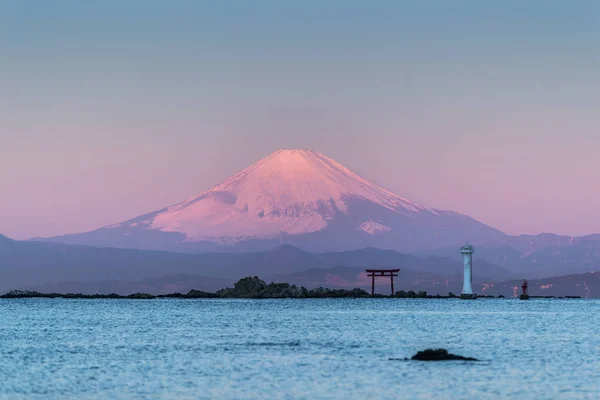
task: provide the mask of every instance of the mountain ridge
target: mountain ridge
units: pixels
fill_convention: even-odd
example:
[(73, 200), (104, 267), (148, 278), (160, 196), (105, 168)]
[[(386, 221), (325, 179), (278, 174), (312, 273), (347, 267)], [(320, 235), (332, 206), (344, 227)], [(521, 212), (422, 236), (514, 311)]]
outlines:
[[(101, 248), (90, 246), (78, 246), (56, 243), (21, 241), (10, 241), (5, 243), (0, 242), (0, 290), (31, 289), (63, 282), (79, 282), (91, 288), (98, 282), (116, 281), (127, 282), (157, 279), (167, 275), (202, 276), (212, 279), (234, 281), (242, 277), (258, 275), (262, 277), (293, 273), (312, 268), (327, 268), (343, 264), (363, 268), (374, 265), (383, 268), (392, 265), (400, 268), (454, 275), (461, 274), (462, 262), (446, 258), (429, 260), (395, 252), (375, 249), (323, 254), (306, 252), (288, 245), (264, 252), (244, 253), (215, 253), (191, 254), (132, 249)], [(501, 267), (492, 266), (487, 273), (493, 281), (515, 274)]]
[[(342, 287), (366, 280), (361, 274), (365, 268), (400, 268), (404, 277), (398, 281), (407, 287), (442, 294), (460, 289), (462, 278), (462, 259), (456, 248), (448, 249), (448, 253), (437, 253), (415, 256), (371, 247), (340, 252), (311, 253), (290, 245), (283, 245), (269, 251), (246, 253), (216, 253), (192, 254), (134, 249), (101, 248), (90, 246), (75, 246), (58, 243), (19, 241), (0, 236), (0, 292), (16, 289), (71, 291), (114, 291), (122, 293), (144, 290), (168, 292), (187, 289), (215, 290), (222, 286), (231, 284), (241, 277), (258, 275), (262, 278), (302, 283), (308, 285), (330, 285)], [(575, 241), (573, 247), (556, 256), (556, 247), (545, 247), (524, 257), (516, 250), (506, 245), (505, 250), (513, 254), (505, 261), (494, 257), (498, 249), (477, 248), (474, 261), (474, 283), (490, 294), (511, 293), (519, 279), (525, 277), (540, 289), (539, 294), (575, 295), (580, 293), (585, 284), (596, 285), (596, 276), (589, 271), (600, 271), (600, 258), (586, 255)], [(588, 240), (582, 242), (589, 254), (600, 253), (600, 241)], [(572, 278), (557, 278), (579, 273), (568, 290), (564, 285)], [(532, 257), (540, 260), (533, 264)], [(387, 290), (383, 281), (382, 292)]]
[(279, 150), (197, 196), (168, 207), (92, 231), (43, 239), (62, 243), (112, 247), (149, 249), (185, 252), (268, 250), (287, 243), (312, 252), (348, 250), (370, 246), (392, 249), (403, 252), (461, 244), (467, 240), (484, 243), (505, 238), (505, 234), (466, 215), (425, 207), (376, 185), (322, 154), (308, 150)]

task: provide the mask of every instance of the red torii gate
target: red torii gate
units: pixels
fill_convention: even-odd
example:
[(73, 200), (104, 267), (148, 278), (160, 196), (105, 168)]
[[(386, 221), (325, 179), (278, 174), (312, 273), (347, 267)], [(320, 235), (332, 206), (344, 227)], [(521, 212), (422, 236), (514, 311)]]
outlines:
[(368, 276), (372, 277), (372, 296), (374, 293), (375, 277), (390, 277), (391, 285), (391, 292), (394, 296), (394, 286), (393, 277), (398, 275), (399, 269), (366, 269), (367, 275)]

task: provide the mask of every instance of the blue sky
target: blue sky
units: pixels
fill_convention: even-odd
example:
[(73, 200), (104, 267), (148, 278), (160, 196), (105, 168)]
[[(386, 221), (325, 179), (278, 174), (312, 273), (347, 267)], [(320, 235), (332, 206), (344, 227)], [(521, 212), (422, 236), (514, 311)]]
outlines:
[(600, 231), (600, 160), (600, 2), (594, 1), (357, 1), (126, 1), (51, 1), (5, 0), (0, 3), (0, 173), (0, 232), (19, 238), (87, 230), (126, 219), (191, 197), (278, 148), (309, 148), (324, 153), (394, 192), (429, 206), (463, 212), (509, 233), (551, 232), (578, 235)]

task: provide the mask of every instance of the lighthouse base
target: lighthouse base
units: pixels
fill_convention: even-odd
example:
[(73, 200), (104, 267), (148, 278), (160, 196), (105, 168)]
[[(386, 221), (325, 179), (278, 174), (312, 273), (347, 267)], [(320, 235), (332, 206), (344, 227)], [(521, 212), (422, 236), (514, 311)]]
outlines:
[(462, 299), (472, 300), (477, 298), (477, 295), (475, 294), (468, 294), (462, 293), (460, 297)]
[(529, 300), (529, 295), (521, 294), (520, 296), (520, 300)]

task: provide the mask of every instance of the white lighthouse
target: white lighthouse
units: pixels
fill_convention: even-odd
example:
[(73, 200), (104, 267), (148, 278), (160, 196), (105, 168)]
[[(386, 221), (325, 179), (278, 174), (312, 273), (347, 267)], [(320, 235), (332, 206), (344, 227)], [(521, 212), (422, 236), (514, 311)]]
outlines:
[(474, 247), (467, 242), (461, 249), (461, 254), (463, 255), (464, 267), (463, 290), (461, 296), (462, 299), (475, 299), (477, 295), (473, 294), (472, 285), (472, 256), (474, 252)]

